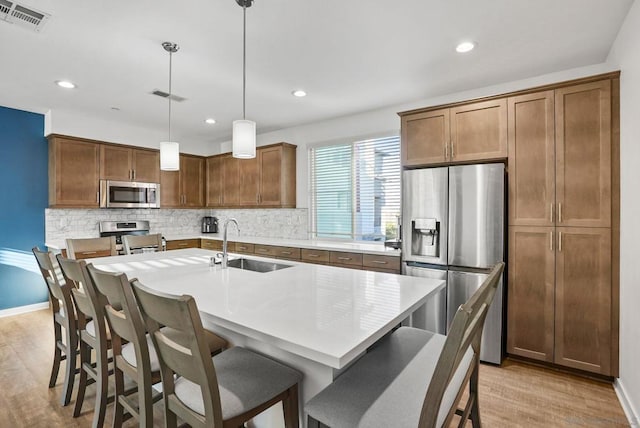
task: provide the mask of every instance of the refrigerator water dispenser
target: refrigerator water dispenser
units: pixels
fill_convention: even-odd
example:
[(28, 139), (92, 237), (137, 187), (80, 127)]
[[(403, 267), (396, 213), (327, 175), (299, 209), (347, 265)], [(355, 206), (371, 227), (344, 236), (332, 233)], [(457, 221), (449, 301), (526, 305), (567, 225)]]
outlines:
[(413, 255), (439, 257), (440, 253), (440, 235), (439, 231), (440, 227), (440, 223), (434, 218), (424, 218), (422, 219), (413, 219), (411, 223), (412, 228), (411, 245)]

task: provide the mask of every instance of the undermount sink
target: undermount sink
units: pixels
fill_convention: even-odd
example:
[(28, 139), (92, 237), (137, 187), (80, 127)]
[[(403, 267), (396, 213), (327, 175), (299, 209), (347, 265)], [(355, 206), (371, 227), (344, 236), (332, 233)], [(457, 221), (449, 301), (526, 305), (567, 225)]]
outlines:
[(236, 258), (238, 259), (229, 260), (227, 265), (230, 267), (257, 272), (261, 272), (261, 273), (274, 271), (290, 267), (292, 267), (292, 265), (281, 264), (272, 262), (267, 262), (243, 258)]

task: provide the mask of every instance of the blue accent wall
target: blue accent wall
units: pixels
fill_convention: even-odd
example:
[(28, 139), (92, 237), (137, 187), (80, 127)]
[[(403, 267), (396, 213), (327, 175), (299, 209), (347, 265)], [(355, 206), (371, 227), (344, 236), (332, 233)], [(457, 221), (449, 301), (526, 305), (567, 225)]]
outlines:
[(42, 277), (39, 272), (31, 248), (36, 245), (44, 249), (45, 223), (44, 211), (48, 204), (48, 148), (47, 141), (44, 137), (44, 115), (4, 107), (0, 107), (0, 310), (44, 302), (48, 299), (48, 293)]

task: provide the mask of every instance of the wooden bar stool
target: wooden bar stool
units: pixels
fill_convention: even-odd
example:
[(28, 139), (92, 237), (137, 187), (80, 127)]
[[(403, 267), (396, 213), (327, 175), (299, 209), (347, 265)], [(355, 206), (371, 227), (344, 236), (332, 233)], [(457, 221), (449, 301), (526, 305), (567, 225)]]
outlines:
[[(469, 418), (474, 428), (481, 427), (478, 399), (478, 383), (479, 357), (483, 325), (503, 270), (505, 263), (498, 263), (481, 286), (467, 302), (458, 308), (447, 336), (419, 329), (404, 327), (398, 329), (355, 363), (343, 374), (305, 405), (309, 428), (328, 427), (401, 427), (422, 428), (449, 427), (455, 415), (461, 416), (458, 426), (463, 428)], [(458, 409), (458, 404), (468, 383), (469, 396), (464, 409)]]
[[(241, 347), (234, 347), (211, 358), (207, 351), (201, 319), (194, 299), (190, 296), (174, 296), (156, 292), (145, 287), (136, 280), (131, 280), (132, 284), (158, 354), (162, 373), (166, 427), (176, 428), (178, 417), (193, 427), (237, 427), (278, 402), (283, 401), (285, 427), (298, 427), (298, 384), (302, 376), (299, 372), (278, 362)], [(167, 327), (180, 332), (181, 341), (177, 341), (165, 333)]]
[[(38, 247), (33, 247), (32, 251), (36, 259), (48, 289), (53, 315), (55, 343), (54, 360), (49, 384), (49, 388), (54, 387), (57, 380), (60, 364), (62, 360), (66, 361), (64, 379), (64, 385), (61, 398), (61, 403), (64, 407), (70, 403), (76, 371), (76, 362), (78, 350), (77, 322), (75, 309), (71, 295), (72, 284), (65, 283), (56, 260), (51, 252), (38, 250)], [(64, 329), (64, 336), (61, 330)]]
[[(67, 284), (75, 285), (71, 290), (77, 311), (77, 323), (80, 351), (80, 374), (78, 391), (75, 404), (73, 416), (78, 417), (81, 412), (87, 386), (96, 382), (96, 397), (93, 422), (93, 427), (103, 427), (108, 397), (108, 380), (109, 372), (108, 365), (109, 361), (107, 352), (111, 345), (110, 333), (107, 328), (104, 311), (104, 303), (99, 302), (99, 297), (86, 269), (86, 261), (69, 259), (58, 255), (57, 259)], [(92, 350), (95, 350), (95, 365), (91, 358)]]

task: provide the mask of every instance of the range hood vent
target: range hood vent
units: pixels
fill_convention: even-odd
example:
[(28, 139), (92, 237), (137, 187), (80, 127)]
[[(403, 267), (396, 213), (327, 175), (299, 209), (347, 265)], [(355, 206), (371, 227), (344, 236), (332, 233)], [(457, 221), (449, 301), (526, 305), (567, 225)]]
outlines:
[(173, 101), (180, 102), (182, 102), (186, 100), (186, 98), (172, 94), (170, 95), (169, 93), (156, 89), (151, 92), (151, 94), (161, 97), (165, 98), (169, 98)]
[(18, 25), (25, 28), (38, 32), (40, 32), (50, 17), (51, 15), (37, 10), (29, 6), (28, 6), (7, 0), (0, 0), (0, 20)]

